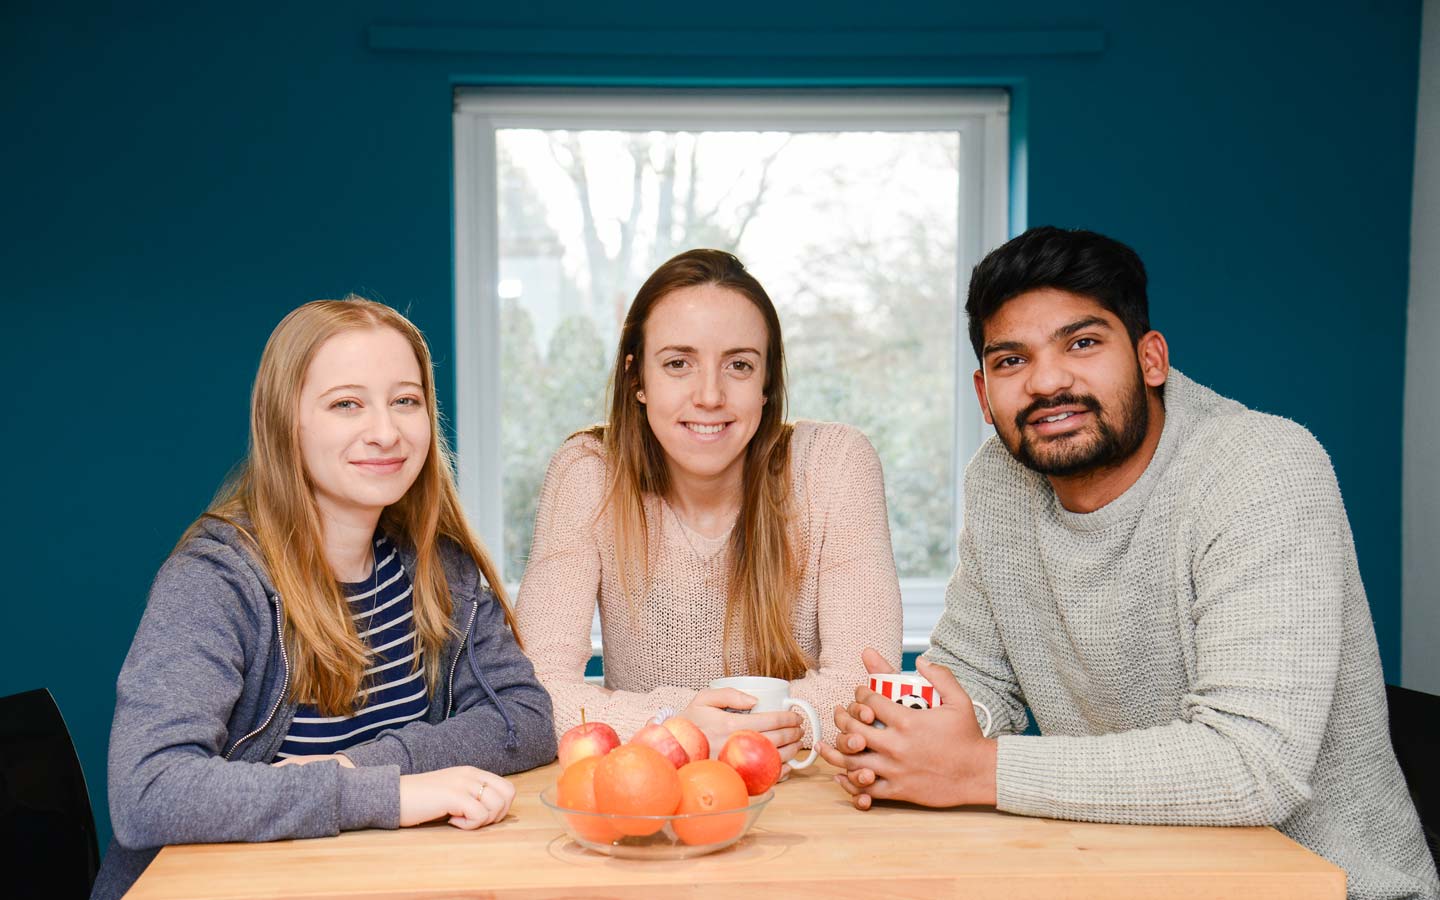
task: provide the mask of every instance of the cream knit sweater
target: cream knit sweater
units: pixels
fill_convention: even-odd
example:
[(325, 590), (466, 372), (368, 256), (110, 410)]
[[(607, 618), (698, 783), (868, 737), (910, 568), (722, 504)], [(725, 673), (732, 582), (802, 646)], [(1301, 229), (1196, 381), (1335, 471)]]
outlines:
[(1125, 494), (1094, 513), (1065, 511), (1045, 478), (1024, 468), (992, 437), (967, 468), (960, 563), (947, 590), (947, 610), (933, 635), (929, 657), (952, 668), (974, 698), (989, 705), (1002, 732), (1021, 732), (1030, 706), (1043, 736), (1006, 735), (998, 740), (998, 808), (1021, 814), (1105, 822), (1273, 826), (1346, 869), (1352, 898), (1436, 896), (1436, 874), (1388, 737), (1386, 701), (1376, 641), (1340, 493), (1326, 453), (1306, 429), (1291, 421), (1251, 411), (1173, 372), (1165, 390), (1166, 420), (1158, 449), (1143, 475)]
[[(729, 567), (728, 535), (708, 540), (685, 527), (668, 503), (651, 497), (646, 507), (653, 563), (633, 613), (619, 591), (615, 546), (608, 513), (600, 516), (607, 471), (600, 442), (580, 435), (563, 445), (551, 460), (539, 500), (531, 556), (516, 600), (519, 629), (540, 681), (552, 694), (557, 735), (579, 723), (582, 706), (588, 720), (607, 722), (625, 738), (663, 707), (681, 709), (714, 678), (749, 673), (738, 625), (727, 654), (721, 647)], [(817, 666), (792, 684), (791, 695), (809, 701), (820, 715), (826, 741), (834, 740), (833, 706), (853, 700), (853, 689), (867, 677), (859, 653), (872, 645), (893, 663), (899, 663), (902, 613), (887, 518), (881, 464), (864, 434), (844, 424), (796, 422), (791, 451), (794, 540), (804, 568), (792, 612), (793, 636)], [(603, 637), (605, 686), (585, 683), (583, 671), (591, 655), (591, 622), (598, 601)]]

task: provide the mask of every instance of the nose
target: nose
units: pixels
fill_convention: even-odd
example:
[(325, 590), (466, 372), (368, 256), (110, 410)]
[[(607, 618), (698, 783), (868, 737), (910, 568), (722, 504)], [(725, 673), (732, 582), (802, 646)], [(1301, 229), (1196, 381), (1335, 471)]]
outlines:
[(382, 448), (390, 447), (396, 444), (399, 438), (399, 430), (393, 418), (394, 414), (392, 410), (388, 405), (373, 407), (368, 419), (364, 438), (367, 443)]
[(723, 406), (725, 402), (724, 387), (720, 371), (715, 368), (707, 368), (703, 372), (699, 381), (696, 385), (693, 401), (696, 406), (704, 408), (717, 408)]
[(1064, 359), (1057, 354), (1039, 353), (1032, 360), (1027, 373), (1027, 389), (1032, 396), (1045, 397), (1069, 390), (1074, 385), (1074, 377), (1066, 365)]

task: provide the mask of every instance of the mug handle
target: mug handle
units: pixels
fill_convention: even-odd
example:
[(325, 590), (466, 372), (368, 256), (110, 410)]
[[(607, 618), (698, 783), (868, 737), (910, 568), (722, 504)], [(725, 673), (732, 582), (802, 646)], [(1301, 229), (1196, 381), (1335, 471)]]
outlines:
[(815, 710), (809, 703), (802, 699), (790, 697), (786, 701), (787, 707), (796, 708), (808, 719), (811, 726), (812, 744), (808, 757), (802, 762), (792, 759), (787, 764), (794, 770), (806, 768), (814, 762), (818, 754), (817, 746), (821, 739), (821, 727), (819, 718)]
[[(972, 700), (972, 706), (978, 711), (984, 713), (985, 720), (981, 729), (982, 737), (989, 737), (993, 722), (993, 717), (987, 706), (981, 702)], [(979, 718), (977, 714), (977, 725)]]

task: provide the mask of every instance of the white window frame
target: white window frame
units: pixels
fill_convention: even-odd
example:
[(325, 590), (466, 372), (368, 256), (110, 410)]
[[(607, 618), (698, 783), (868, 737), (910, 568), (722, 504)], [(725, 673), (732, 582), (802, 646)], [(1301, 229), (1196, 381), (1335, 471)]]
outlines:
[[(969, 272), (985, 253), (1009, 237), (1009, 96), (1005, 90), (627, 90), (462, 88), (456, 91), (454, 113), (456, 411), (457, 471), (462, 504), (488, 547), (504, 547), (500, 429), (501, 399), (497, 157), (495, 133), (499, 129), (687, 131), (958, 131), (963, 145), (961, 185), (981, 185), (980, 191), (962, 191), (957, 208), (957, 261), (955, 357), (955, 462), (950, 490), (954, 497), (952, 533), (958, 536), (963, 514), (963, 470), (971, 454), (991, 432), (969, 397), (973, 359), (963, 309)], [(923, 650), (944, 606), (945, 579), (901, 579), (905, 618), (905, 650)], [(507, 582), (518, 581), (518, 573), (501, 573)]]

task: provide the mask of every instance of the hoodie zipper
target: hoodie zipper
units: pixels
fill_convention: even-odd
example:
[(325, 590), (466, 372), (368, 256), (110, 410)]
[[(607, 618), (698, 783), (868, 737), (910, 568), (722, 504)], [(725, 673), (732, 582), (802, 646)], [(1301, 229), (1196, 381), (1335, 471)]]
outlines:
[(449, 675), (447, 703), (445, 717), (449, 718), (453, 710), (454, 694), (454, 677), (458, 662), (465, 650), (464, 642), (470, 640), (470, 632), (478, 611), (478, 601), (476, 601), (471, 609), (465, 630), (452, 663)]
[(283, 609), (278, 595), (272, 598), (276, 604), (277, 620), (277, 632), (279, 640), (279, 647), (282, 658), (282, 690), (269, 714), (260, 726), (237, 741), (224, 755), (224, 759), (229, 761), (231, 757), (243, 744), (262, 732), (270, 725), (283, 702), (288, 691), (289, 675), (288, 655), (285, 649), (283, 627)]

